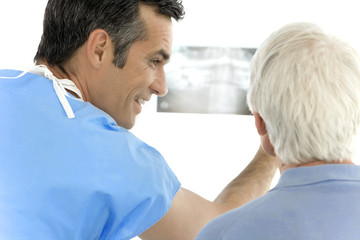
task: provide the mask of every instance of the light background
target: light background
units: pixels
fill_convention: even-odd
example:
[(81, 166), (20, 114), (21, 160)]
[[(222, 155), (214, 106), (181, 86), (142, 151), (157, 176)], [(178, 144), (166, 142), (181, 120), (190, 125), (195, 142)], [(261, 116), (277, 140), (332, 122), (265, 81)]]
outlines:
[[(233, 115), (156, 113), (156, 101), (154, 97), (139, 117), (133, 132), (147, 143), (155, 147), (160, 151), (185, 187), (209, 199), (214, 199), (224, 186), (244, 168), (255, 153), (260, 143), (251, 116)], [(304, 0), (300, 1), (284, 0), (253, 0), (249, 1), (229, 0), (183, 0), (187, 14), (185, 19), (179, 23), (174, 23), (174, 45), (244, 47), (257, 48), (264, 39), (273, 31), (285, 24), (296, 21), (304, 21), (316, 23), (325, 29), (338, 35), (352, 44), (359, 50), (360, 44), (360, 35), (359, 30), (360, 16), (357, 5), (355, 0)], [(30, 1), (26, 0), (0, 1), (0, 68), (9, 68), (25, 70), (32, 66), (32, 60), (41, 36), (43, 12), (47, 1), (43, 0)], [(274, 179), (274, 185), (279, 176)]]

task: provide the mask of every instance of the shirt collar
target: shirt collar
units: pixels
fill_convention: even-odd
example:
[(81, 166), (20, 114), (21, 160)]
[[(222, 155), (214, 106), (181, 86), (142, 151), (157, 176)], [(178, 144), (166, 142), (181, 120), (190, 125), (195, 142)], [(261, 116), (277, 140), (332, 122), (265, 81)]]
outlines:
[(360, 166), (355, 165), (351, 164), (326, 164), (322, 165), (306, 167), (300, 167), (289, 169), (283, 172), (280, 178), (278, 184), (274, 188), (274, 189), (286, 187), (290, 187), (304, 185), (312, 184), (317, 182), (321, 182), (334, 180), (339, 181), (360, 181)]

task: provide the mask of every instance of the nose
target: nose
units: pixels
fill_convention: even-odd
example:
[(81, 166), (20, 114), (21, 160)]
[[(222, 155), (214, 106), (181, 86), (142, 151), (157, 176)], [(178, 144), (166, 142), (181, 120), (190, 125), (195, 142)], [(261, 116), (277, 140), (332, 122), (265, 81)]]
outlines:
[(165, 96), (168, 92), (168, 88), (166, 82), (166, 78), (165, 73), (166, 72), (162, 71), (158, 74), (157, 74), (156, 78), (152, 84), (151, 87), (154, 93), (155, 94), (160, 97), (161, 97)]

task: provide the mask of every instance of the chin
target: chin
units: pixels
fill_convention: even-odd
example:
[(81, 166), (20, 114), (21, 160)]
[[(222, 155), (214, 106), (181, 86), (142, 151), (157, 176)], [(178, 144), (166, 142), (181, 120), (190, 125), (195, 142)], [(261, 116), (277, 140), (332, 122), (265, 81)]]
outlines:
[(134, 123), (130, 123), (126, 124), (118, 124), (119, 126), (124, 128), (128, 130), (132, 129), (134, 125)]
[(126, 129), (130, 130), (134, 125), (135, 121), (124, 121), (120, 119), (116, 119), (115, 117), (115, 120), (118, 126), (119, 126)]

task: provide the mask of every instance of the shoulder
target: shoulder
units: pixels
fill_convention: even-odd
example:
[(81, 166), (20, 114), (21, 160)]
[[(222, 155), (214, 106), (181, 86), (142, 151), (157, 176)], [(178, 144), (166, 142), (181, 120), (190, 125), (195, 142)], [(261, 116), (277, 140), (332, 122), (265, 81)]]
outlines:
[[(267, 193), (267, 194), (243, 206), (228, 212), (216, 218), (206, 225), (199, 234), (196, 240), (224, 240), (253, 239), (267, 239), (266, 235), (262, 235), (269, 232), (262, 227), (268, 224), (269, 218), (274, 210), (271, 206), (272, 193)], [(262, 229), (260, 232), (259, 225)], [(271, 232), (271, 227), (269, 229)]]

